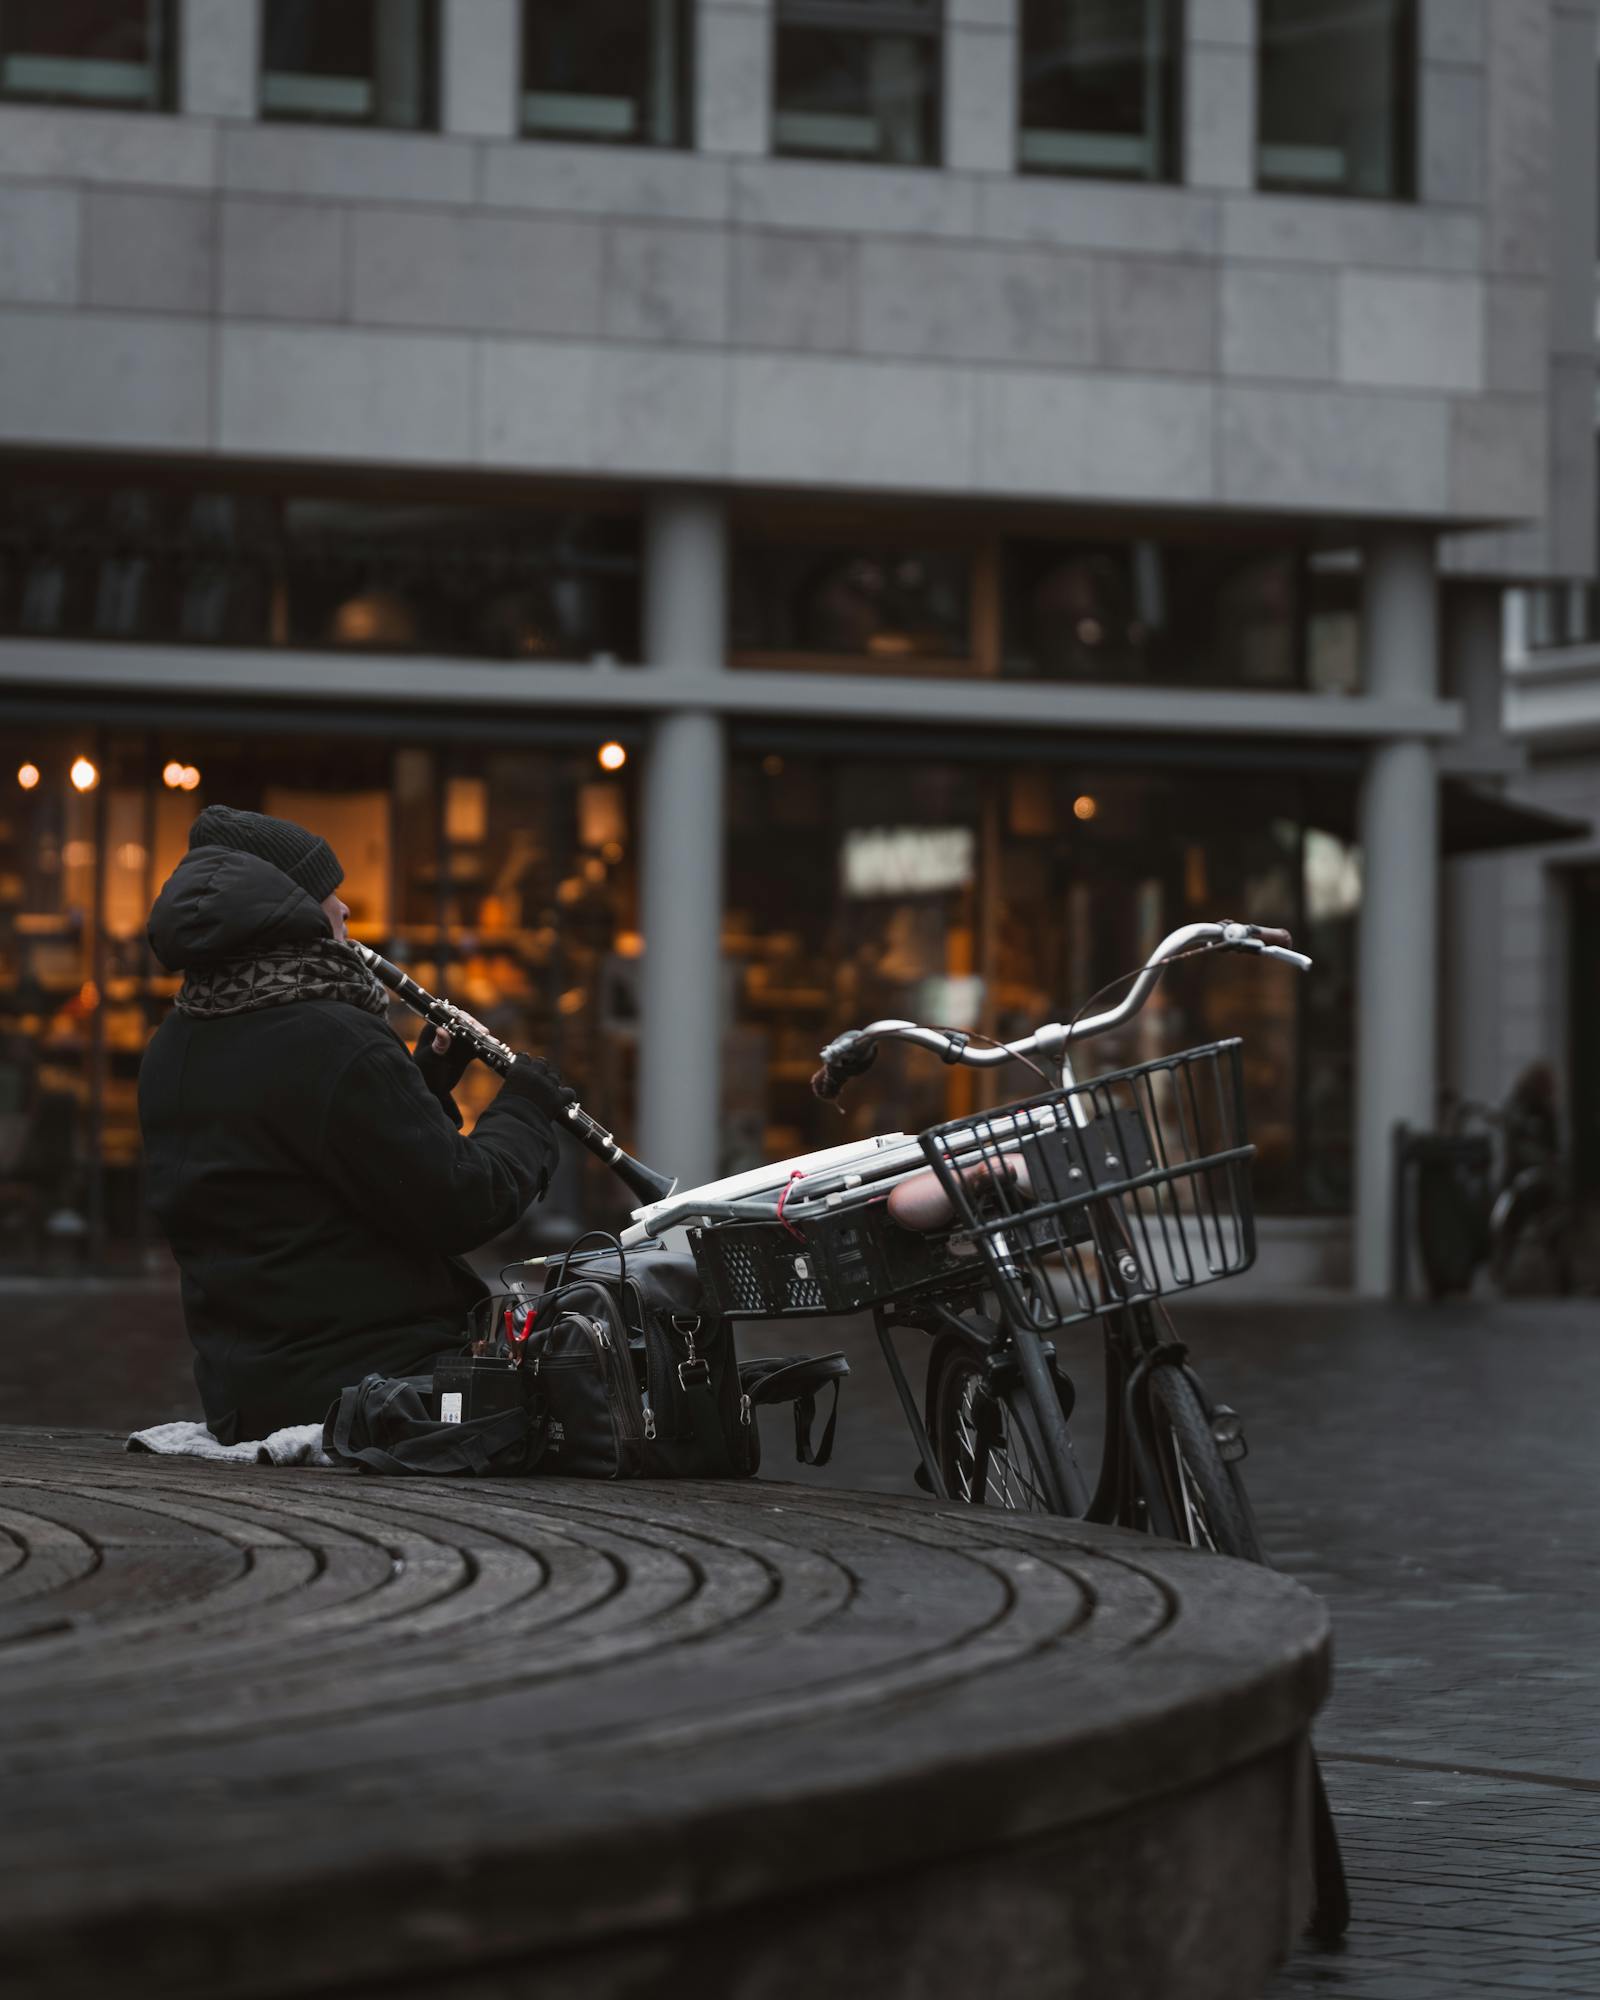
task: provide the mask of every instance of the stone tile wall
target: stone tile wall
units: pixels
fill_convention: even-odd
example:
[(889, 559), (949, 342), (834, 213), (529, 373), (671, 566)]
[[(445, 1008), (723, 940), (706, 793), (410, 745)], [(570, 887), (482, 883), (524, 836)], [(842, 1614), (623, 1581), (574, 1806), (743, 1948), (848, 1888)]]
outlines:
[[(184, 117), (2, 109), (0, 126), (0, 439), (377, 460), (1292, 510), (1491, 526), (1479, 554), (1549, 508), (1552, 475), (1551, 20), (1570, 0), (1424, 0), (1422, 202), (1393, 205), (1252, 194), (1253, 0), (1190, 0), (1186, 186), (1150, 188), (1012, 173), (1015, 0), (950, 0), (946, 44), (945, 171), (863, 169), (767, 158), (771, 19), (765, 0), (701, 0), (697, 76), (700, 151), (668, 154), (516, 141), (513, 0), (445, 0), (442, 135), (367, 133), (253, 122), (253, 7), (189, 5)], [(1593, 374), (1571, 355), (1563, 407), (1573, 413)]]

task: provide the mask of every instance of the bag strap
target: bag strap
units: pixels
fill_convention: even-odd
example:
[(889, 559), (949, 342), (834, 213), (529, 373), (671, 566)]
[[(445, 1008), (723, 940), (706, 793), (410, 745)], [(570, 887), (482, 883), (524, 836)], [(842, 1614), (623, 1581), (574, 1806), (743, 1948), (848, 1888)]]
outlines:
[(794, 1405), (794, 1420), (797, 1463), (819, 1467), (825, 1466), (831, 1458), (837, 1422), (840, 1379), (835, 1377), (833, 1384), (833, 1401), (820, 1441), (813, 1452), (811, 1435), (816, 1413), (815, 1395), (810, 1393), (796, 1397)]
[[(849, 1363), (842, 1351), (821, 1356), (765, 1357), (741, 1365), (741, 1388), (753, 1406), (785, 1401), (793, 1401), (797, 1463), (823, 1467), (831, 1458), (836, 1429), (840, 1386), (849, 1373)], [(834, 1388), (832, 1406), (819, 1443), (813, 1449), (811, 1436), (816, 1416), (816, 1396), (830, 1382)]]

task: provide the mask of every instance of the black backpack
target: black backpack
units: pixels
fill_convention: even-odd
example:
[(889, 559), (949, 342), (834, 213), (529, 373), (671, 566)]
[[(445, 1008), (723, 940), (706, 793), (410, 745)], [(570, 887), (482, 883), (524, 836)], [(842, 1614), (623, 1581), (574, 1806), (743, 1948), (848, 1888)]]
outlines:
[[(785, 1400), (795, 1405), (797, 1457), (801, 1463), (824, 1465), (831, 1454), (839, 1383), (849, 1371), (844, 1355), (769, 1357), (739, 1365), (730, 1320), (707, 1311), (694, 1257), (652, 1245), (625, 1253), (613, 1238), (608, 1249), (581, 1253), (581, 1241), (547, 1271), (543, 1292), (504, 1295), (490, 1302), (504, 1346), (521, 1353), (523, 1370), (533, 1370), (532, 1401), (546, 1423), (540, 1471), (586, 1477), (727, 1477), (752, 1475), (761, 1463), (757, 1408)], [(835, 1402), (819, 1445), (810, 1445), (816, 1394), (831, 1381)]]

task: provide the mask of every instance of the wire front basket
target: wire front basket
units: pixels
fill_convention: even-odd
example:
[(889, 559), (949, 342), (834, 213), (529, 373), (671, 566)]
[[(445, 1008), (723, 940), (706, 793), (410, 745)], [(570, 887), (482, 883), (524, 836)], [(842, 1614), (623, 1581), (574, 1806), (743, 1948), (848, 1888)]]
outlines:
[(1245, 1270), (1254, 1262), (1255, 1249), (1239, 1041), (1234, 1038), (1115, 1072), (985, 1114), (948, 1122), (922, 1133), (920, 1144), (982, 1256), (1006, 1310), (1020, 1323), (1047, 1332), (1136, 1301), (1190, 1289)]

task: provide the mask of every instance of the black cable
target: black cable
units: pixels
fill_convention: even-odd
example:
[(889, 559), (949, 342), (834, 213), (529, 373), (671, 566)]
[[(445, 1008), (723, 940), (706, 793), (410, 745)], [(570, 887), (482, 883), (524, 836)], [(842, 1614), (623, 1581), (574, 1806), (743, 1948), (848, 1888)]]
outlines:
[(1123, 986), (1136, 982), (1146, 971), (1155, 970), (1158, 975), (1169, 967), (1191, 957), (1205, 955), (1224, 946), (1224, 940), (1207, 940), (1175, 954), (1152, 967), (1148, 961), (1108, 982), (1086, 999), (1072, 1016), (1067, 1028), (1067, 1042), (1069, 1046), (1079, 1021), (1104, 998)]

